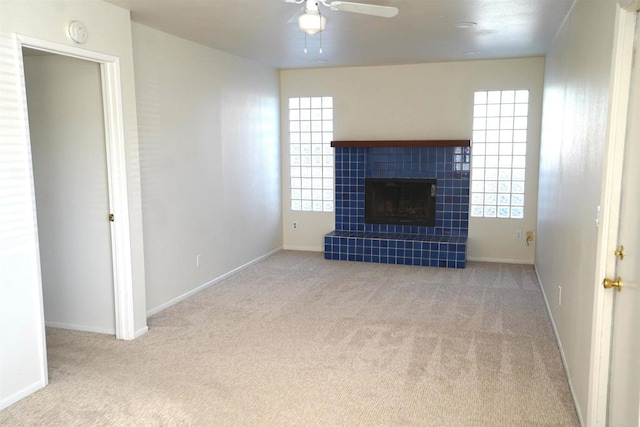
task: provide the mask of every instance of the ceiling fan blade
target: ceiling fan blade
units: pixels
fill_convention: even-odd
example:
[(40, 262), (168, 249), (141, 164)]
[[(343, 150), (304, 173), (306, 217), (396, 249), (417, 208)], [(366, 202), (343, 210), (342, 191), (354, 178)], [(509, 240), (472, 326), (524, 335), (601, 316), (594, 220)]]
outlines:
[(398, 15), (398, 7), (384, 6), (350, 2), (344, 1), (334, 1), (329, 3), (329, 7), (333, 10), (343, 11), (363, 14), (389, 18)]

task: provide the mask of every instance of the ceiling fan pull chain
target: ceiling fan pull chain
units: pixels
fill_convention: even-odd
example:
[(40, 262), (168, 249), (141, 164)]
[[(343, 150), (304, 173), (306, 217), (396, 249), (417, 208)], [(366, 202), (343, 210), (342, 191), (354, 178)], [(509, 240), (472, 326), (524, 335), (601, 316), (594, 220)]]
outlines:
[(323, 39), (322, 32), (320, 32), (320, 44), (319, 53), (322, 54), (323, 52), (323, 45), (322, 43)]
[(306, 55), (307, 51), (307, 35), (305, 32), (304, 39), (304, 52)]

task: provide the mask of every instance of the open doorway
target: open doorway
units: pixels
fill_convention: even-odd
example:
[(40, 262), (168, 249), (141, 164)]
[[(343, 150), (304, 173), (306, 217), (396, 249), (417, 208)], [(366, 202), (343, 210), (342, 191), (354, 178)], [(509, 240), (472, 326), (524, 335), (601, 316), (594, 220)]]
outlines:
[(111, 334), (115, 335), (115, 312), (110, 228), (108, 218), (110, 214), (102, 89), (99, 63), (24, 47), (23, 53), (37, 217), (45, 322), (47, 326)]
[[(115, 330), (116, 339), (134, 339), (136, 335), (134, 320), (132, 267), (125, 148), (121, 93), (119, 59), (110, 55), (89, 51), (78, 47), (70, 46), (19, 35), (17, 39), (20, 48), (55, 54), (53, 58), (60, 62), (67, 59), (75, 58), (90, 68), (94, 67), (92, 72), (94, 81), (96, 68), (99, 72), (98, 89), (101, 93), (103, 133), (102, 144), (106, 166), (107, 203), (108, 209), (100, 214), (109, 231), (111, 244), (106, 240), (105, 245), (110, 251), (111, 262), (109, 265), (112, 277), (110, 292), (111, 298), (107, 298), (112, 304), (110, 308), (100, 309), (102, 313), (111, 312), (107, 315), (99, 314), (102, 319), (102, 326), (86, 328), (81, 325), (76, 325), (68, 319), (64, 320), (64, 327), (81, 326), (74, 329), (92, 330), (111, 333)], [(66, 108), (70, 111), (64, 113), (73, 116), (75, 107), (72, 98), (70, 105), (65, 106), (59, 105), (56, 109)], [(67, 203), (86, 204), (93, 196), (85, 200), (71, 197)], [(40, 261), (42, 248), (38, 249), (38, 263), (43, 265)], [(62, 215), (65, 221), (72, 223), (74, 218), (66, 218)], [(104, 288), (103, 297), (110, 293)], [(40, 218), (42, 212), (33, 212)], [(100, 199), (100, 191), (94, 191)], [(25, 59), (23, 55), (22, 60), (23, 70)], [(49, 322), (54, 326), (57, 320)], [(75, 78), (71, 72), (71, 82)], [(55, 105), (55, 96), (51, 103)], [(64, 236), (57, 240), (64, 241)], [(36, 185), (34, 178), (34, 193)], [(50, 228), (56, 229), (56, 224)]]

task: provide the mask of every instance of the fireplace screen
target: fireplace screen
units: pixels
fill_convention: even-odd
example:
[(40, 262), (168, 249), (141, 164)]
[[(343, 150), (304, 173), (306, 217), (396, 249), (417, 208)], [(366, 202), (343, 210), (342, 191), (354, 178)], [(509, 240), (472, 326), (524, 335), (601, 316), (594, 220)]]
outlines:
[(365, 224), (385, 224), (431, 226), (435, 226), (436, 206), (436, 179), (402, 179), (368, 178), (365, 182)]

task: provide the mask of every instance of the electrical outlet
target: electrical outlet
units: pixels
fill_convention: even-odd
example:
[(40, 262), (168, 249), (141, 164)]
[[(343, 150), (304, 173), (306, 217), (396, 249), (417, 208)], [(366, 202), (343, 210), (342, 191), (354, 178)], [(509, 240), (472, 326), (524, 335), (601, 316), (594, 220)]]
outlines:
[(527, 231), (526, 234), (526, 241), (530, 242), (533, 241), (534, 241), (534, 232), (532, 231)]
[(515, 240), (522, 240), (522, 232), (521, 230), (517, 230), (515, 233)]
[(558, 287), (558, 305), (561, 306), (562, 298), (562, 289), (560, 285)]
[(298, 225), (297, 222), (293, 222), (293, 224), (292, 224), (294, 229), (297, 229)]
[(201, 254), (197, 254), (196, 257), (196, 267), (199, 268), (201, 266), (202, 256)]

